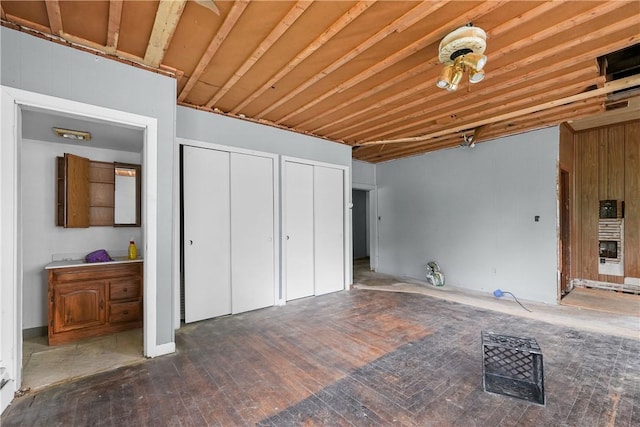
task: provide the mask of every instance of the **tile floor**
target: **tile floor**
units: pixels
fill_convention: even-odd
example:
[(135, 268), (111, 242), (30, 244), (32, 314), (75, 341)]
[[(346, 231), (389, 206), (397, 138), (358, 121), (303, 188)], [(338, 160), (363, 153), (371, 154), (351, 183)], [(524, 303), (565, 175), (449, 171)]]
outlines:
[(135, 329), (106, 336), (85, 339), (77, 342), (55, 346), (47, 346), (47, 336), (31, 338), (23, 341), (23, 379), (22, 390), (35, 391), (46, 387), (132, 364), (144, 360), (143, 354), (143, 336), (142, 329)]

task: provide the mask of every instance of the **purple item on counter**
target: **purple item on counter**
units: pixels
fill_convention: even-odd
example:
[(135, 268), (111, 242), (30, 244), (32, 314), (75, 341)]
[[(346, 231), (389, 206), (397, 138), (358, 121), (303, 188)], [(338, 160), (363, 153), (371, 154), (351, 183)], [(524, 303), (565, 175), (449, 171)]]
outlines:
[(107, 252), (107, 251), (103, 249), (99, 249), (90, 253), (85, 256), (85, 260), (87, 263), (91, 263), (102, 262), (112, 261), (112, 259)]

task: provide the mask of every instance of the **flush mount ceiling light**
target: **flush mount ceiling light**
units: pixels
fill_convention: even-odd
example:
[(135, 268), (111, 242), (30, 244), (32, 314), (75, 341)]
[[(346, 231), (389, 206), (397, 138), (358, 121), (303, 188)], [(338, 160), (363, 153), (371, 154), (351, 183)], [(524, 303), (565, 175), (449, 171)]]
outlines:
[(470, 83), (477, 83), (484, 79), (484, 73), (483, 69), (487, 61), (487, 57), (483, 54), (486, 48), (486, 35), (485, 31), (478, 27), (466, 26), (455, 30), (443, 38), (439, 46), (439, 61), (445, 65), (436, 83), (437, 87), (453, 91), (457, 90), (459, 84), (462, 80), (465, 71), (468, 72), (468, 78)]
[(57, 136), (68, 139), (80, 141), (87, 141), (91, 140), (91, 135), (89, 132), (66, 129), (54, 127), (52, 129)]

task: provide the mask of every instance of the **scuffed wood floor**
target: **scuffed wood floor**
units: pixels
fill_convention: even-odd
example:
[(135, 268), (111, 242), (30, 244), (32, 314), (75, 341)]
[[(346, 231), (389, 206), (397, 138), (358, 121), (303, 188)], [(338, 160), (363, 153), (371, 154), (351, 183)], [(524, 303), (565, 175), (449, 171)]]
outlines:
[[(488, 311), (414, 294), (353, 290), (290, 302), (283, 306), (186, 325), (176, 334), (177, 353), (17, 398), (1, 417), (2, 426), (103, 426), (166, 426), (244, 426), (341, 425), (498, 426), (640, 426), (640, 341), (592, 333)], [(544, 356), (546, 407), (482, 391), (482, 360), (480, 335), (482, 330), (537, 339)]]

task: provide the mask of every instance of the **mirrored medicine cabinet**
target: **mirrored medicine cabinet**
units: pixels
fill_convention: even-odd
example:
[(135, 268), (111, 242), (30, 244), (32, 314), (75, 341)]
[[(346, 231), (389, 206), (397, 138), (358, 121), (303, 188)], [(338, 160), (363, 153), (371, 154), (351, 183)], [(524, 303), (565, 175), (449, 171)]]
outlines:
[(71, 154), (65, 153), (64, 157), (57, 157), (57, 172), (56, 225), (68, 228), (83, 228), (94, 226), (136, 227), (141, 226), (141, 166), (136, 164), (95, 161)]

